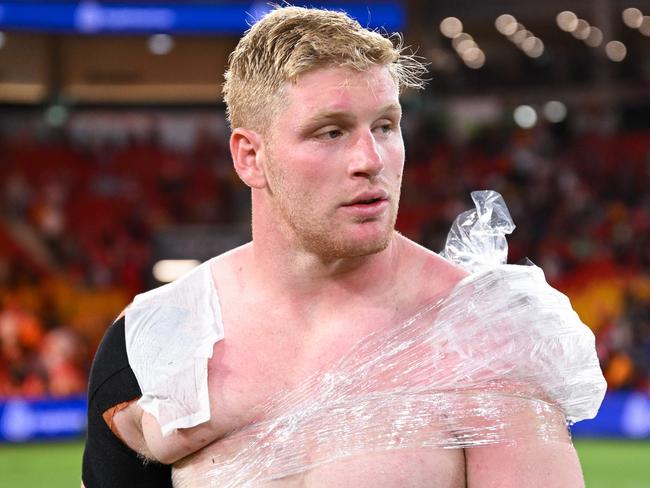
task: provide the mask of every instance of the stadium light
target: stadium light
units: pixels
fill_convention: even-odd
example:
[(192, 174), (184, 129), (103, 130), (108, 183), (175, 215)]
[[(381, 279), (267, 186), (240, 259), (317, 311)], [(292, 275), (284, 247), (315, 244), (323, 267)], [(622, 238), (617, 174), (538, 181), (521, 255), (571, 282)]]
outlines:
[(639, 32), (645, 36), (650, 36), (650, 16), (643, 16), (641, 24), (639, 28)]
[(603, 34), (602, 30), (597, 27), (591, 26), (588, 37), (584, 41), (587, 45), (594, 48), (598, 47), (602, 44), (603, 40)]
[(174, 45), (174, 40), (170, 35), (166, 34), (159, 33), (153, 35), (148, 38), (147, 43), (150, 52), (156, 55), (164, 55), (169, 53), (173, 49)]
[(596, 48), (602, 45), (604, 38), (603, 32), (600, 28), (591, 25), (586, 20), (578, 18), (573, 12), (566, 11), (560, 13), (556, 18), (558, 26), (563, 30), (569, 33), (575, 38), (581, 40), (587, 45), (591, 47)]
[(485, 53), (480, 48), (472, 36), (464, 32), (461, 32), (452, 39), (452, 44), (456, 52), (466, 66), (472, 69), (478, 69), (484, 66), (486, 59)]
[(468, 63), (472, 63), (476, 61), (480, 56), (481, 50), (477, 47), (472, 47), (462, 52), (461, 56), (464, 62)]
[(185, 274), (200, 264), (198, 260), (190, 259), (169, 259), (165, 260), (161, 260), (155, 263), (152, 270), (154, 278), (160, 282), (165, 283), (171, 282)]
[(627, 54), (627, 50), (626, 45), (619, 41), (611, 41), (606, 44), (605, 51), (609, 59), (615, 62), (620, 62), (624, 60)]
[(622, 13), (622, 19), (625, 25), (631, 28), (637, 29), (641, 26), (643, 19), (643, 14), (639, 9), (635, 8), (626, 8)]
[(451, 39), (452, 39), (463, 31), (463, 24), (458, 18), (454, 17), (447, 17), (441, 21), (440, 26), (440, 30), (443, 35)]
[[(486, 59), (485, 53), (479, 48), (474, 48), (467, 51), (472, 51), (472, 55), (471, 59), (464, 59), (465, 63), (469, 68), (474, 69), (479, 69), (484, 66)], [(466, 56), (468, 54), (466, 51)]]
[(69, 117), (69, 113), (68, 109), (64, 106), (58, 103), (52, 105), (46, 109), (45, 114), (45, 119), (47, 123), (52, 127), (61, 127), (65, 124)]
[(556, 16), (556, 20), (558, 27), (562, 30), (566, 32), (571, 32), (577, 28), (578, 20), (576, 14), (571, 11), (563, 11)]
[(455, 36), (452, 40), (452, 45), (457, 52), (459, 44), (467, 40), (472, 40), (473, 42), (473, 37), (466, 33), (462, 32)]
[(570, 31), (573, 36), (577, 39), (582, 40), (586, 40), (589, 34), (591, 27), (589, 23), (583, 19), (578, 19), (575, 29)]
[(471, 39), (466, 39), (460, 42), (459, 42), (457, 46), (457, 50), (458, 54), (462, 57), (464, 53), (468, 50), (473, 48), (477, 48), (477, 45), (475, 41)]
[(517, 29), (517, 21), (515, 17), (511, 15), (507, 14), (501, 14), (495, 21), (495, 26), (498, 31), (502, 34), (506, 36), (511, 35), (515, 33)]
[(510, 39), (513, 43), (519, 46), (528, 38), (533, 36), (531, 32), (525, 29), (521, 29), (511, 36)]
[(513, 117), (515, 122), (518, 126), (522, 128), (527, 129), (534, 127), (537, 122), (538, 117), (536, 112), (534, 108), (528, 105), (523, 105), (518, 107), (514, 110)]
[(568, 112), (567, 108), (565, 104), (559, 101), (554, 100), (548, 102), (544, 105), (542, 110), (545, 117), (549, 122), (556, 123), (562, 122), (566, 117)]
[(539, 58), (544, 52), (544, 43), (530, 31), (526, 29), (523, 24), (516, 22), (515, 18), (509, 15), (504, 14), (496, 19), (495, 24), (497, 30), (507, 37), (513, 43), (527, 55), (532, 58)]
[(533, 36), (528, 38), (522, 43), (521, 47), (525, 54), (532, 58), (537, 58), (541, 56), (544, 52), (544, 45), (542, 41), (537, 37)]
[(507, 34), (505, 34), (508, 39), (512, 41), (513, 37), (517, 35), (517, 33), (525, 30), (525, 26), (518, 22), (516, 23), (510, 24), (510, 29), (509, 29)]

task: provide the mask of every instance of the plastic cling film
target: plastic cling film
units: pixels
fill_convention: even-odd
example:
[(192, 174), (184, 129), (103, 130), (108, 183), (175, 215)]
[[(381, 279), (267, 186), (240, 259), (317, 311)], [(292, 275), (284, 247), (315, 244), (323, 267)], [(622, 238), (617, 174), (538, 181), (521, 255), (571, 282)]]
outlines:
[(594, 350), (594, 337), (569, 306), (568, 300), (548, 285), (537, 267), (504, 265), (466, 278), (458, 284), (451, 294), (395, 328), (379, 331), (361, 342), (324, 374), (316, 375), (292, 391), (276, 398), (265, 407), (265, 418), (234, 433), (175, 467), (176, 486), (184, 486), (183, 479), (192, 479), (191, 486), (251, 487), (305, 472), (334, 461), (375, 452), (416, 449), (463, 448), (515, 441), (532, 437), (561, 441), (566, 419), (576, 421), (594, 416), (604, 395), (605, 385)]
[(505, 235), (512, 233), (515, 227), (507, 207), (501, 195), (494, 191), (472, 191), (471, 196), (476, 209), (461, 213), (454, 222), (447, 238), (445, 248), (440, 254), (450, 261), (471, 272), (497, 265), (506, 263), (508, 247)]
[[(265, 405), (263, 417), (174, 465), (174, 486), (262, 487), (273, 486), (275, 481), (318, 473), (342, 460), (358, 459), (378, 453), (467, 448), (533, 439), (566, 442), (566, 424), (595, 416), (607, 388), (596, 357), (594, 336), (573, 311), (567, 298), (548, 285), (540, 268), (493, 263), (494, 249), (502, 249), (497, 232), (490, 234), (486, 229), (478, 233), (466, 232), (471, 240), (482, 234), (492, 240), (483, 247), (476, 242), (466, 248), (485, 249), (493, 266), (487, 266), (477, 257), (465, 260), (477, 270), (458, 283), (449, 294), (440, 297), (405, 322), (375, 331), (324, 372), (316, 374), (289, 392), (278, 395)], [(491, 217), (487, 221), (504, 228), (507, 212), (490, 210), (489, 203), (479, 211)]]

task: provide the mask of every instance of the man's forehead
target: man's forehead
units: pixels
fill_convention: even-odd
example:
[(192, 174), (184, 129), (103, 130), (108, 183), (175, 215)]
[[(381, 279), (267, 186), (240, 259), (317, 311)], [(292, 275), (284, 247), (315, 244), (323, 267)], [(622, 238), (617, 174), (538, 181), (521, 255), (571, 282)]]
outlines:
[(288, 97), (289, 105), (298, 105), (324, 112), (334, 112), (358, 106), (362, 104), (371, 104), (378, 110), (401, 110), (397, 86), (388, 68), (381, 66), (373, 66), (367, 70), (361, 71), (349, 68), (339, 67), (325, 67), (312, 70), (300, 76), (295, 82), (286, 84), (284, 92)]

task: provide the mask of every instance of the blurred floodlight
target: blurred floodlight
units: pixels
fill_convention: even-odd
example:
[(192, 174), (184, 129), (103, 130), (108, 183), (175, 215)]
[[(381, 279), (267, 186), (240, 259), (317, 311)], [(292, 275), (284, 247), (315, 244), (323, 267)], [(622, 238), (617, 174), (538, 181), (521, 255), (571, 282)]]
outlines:
[(626, 8), (622, 13), (622, 18), (625, 25), (631, 28), (638, 28), (641, 26), (643, 18), (642, 12), (638, 9), (634, 8)]
[(463, 31), (463, 24), (458, 18), (454, 17), (446, 17), (440, 24), (440, 30), (443, 35), (449, 38), (453, 38), (459, 34)]
[(523, 28), (522, 24), (519, 23), (515, 21), (511, 23), (504, 27), (504, 29), (502, 33), (506, 36), (510, 36), (516, 33), (521, 28)]
[(526, 52), (529, 51), (534, 48), (536, 37), (532, 36), (530, 36), (523, 40), (523, 41), (520, 46), (522, 50)]
[(565, 104), (559, 101), (549, 101), (544, 105), (543, 110), (544, 115), (547, 120), (553, 123), (558, 123), (562, 121), (566, 118), (567, 114), (567, 108)]
[(641, 24), (639, 28), (640, 33), (646, 36), (650, 36), (650, 16), (643, 16)]
[(624, 60), (627, 54), (627, 50), (625, 45), (619, 41), (611, 41), (606, 44), (605, 50), (607, 55), (609, 59), (615, 62), (620, 62)]
[(45, 115), (45, 119), (48, 124), (53, 127), (60, 127), (64, 125), (68, 118), (69, 113), (66, 107), (62, 105), (58, 104), (54, 104), (46, 109)]
[(147, 39), (148, 47), (151, 52), (156, 55), (164, 55), (169, 53), (172, 49), (174, 45), (173, 39), (170, 35), (166, 34), (154, 34)]
[(479, 57), (481, 52), (481, 51), (478, 47), (474, 46), (469, 48), (465, 50), (461, 53), (461, 56), (464, 62), (469, 63), (475, 62)]
[(528, 105), (523, 105), (516, 108), (513, 115), (516, 124), (521, 127), (526, 129), (532, 127), (536, 124), (537, 120), (537, 114), (534, 108)]
[(576, 38), (582, 40), (586, 40), (589, 35), (591, 27), (588, 22), (583, 19), (579, 19), (575, 29), (570, 32)]
[(578, 20), (576, 14), (570, 11), (563, 11), (556, 16), (556, 21), (559, 28), (567, 32), (572, 32), (577, 28)]
[(200, 264), (198, 260), (190, 259), (172, 259), (168, 260), (161, 260), (155, 263), (153, 267), (153, 275), (158, 282), (167, 283), (173, 281), (185, 274)]
[(452, 39), (452, 44), (454, 48), (454, 49), (458, 50), (458, 45), (462, 42), (468, 40), (472, 40), (473, 42), (473, 37), (466, 33), (462, 32), (456, 36)]
[(519, 30), (509, 38), (514, 43), (519, 46), (527, 39), (533, 36), (533, 34), (529, 31), (525, 29), (521, 29), (523, 30)]
[(530, 37), (523, 42), (521, 46), (525, 53), (527, 55), (532, 58), (537, 58), (541, 56), (544, 52), (544, 45), (540, 38), (534, 37)]
[(603, 40), (603, 35), (602, 30), (597, 27), (592, 26), (589, 31), (589, 35), (584, 42), (591, 47), (598, 47), (602, 44)]
[(466, 39), (458, 43), (456, 48), (458, 53), (462, 56), (464, 52), (465, 52), (470, 49), (478, 47), (474, 40), (468, 39)]
[(525, 31), (525, 27), (523, 24), (519, 23), (514, 23), (507, 26), (509, 27), (508, 32), (506, 35), (512, 42), (512, 38), (522, 31)]
[[(498, 17), (495, 21), (495, 27), (501, 34), (506, 35), (511, 35), (516, 29), (517, 20), (511, 15), (507, 14), (503, 14)], [(511, 30), (513, 25), (515, 30)]]
[[(474, 69), (479, 69), (484, 66), (486, 59), (484, 52), (480, 49), (476, 48), (476, 52), (472, 52), (472, 55), (476, 55), (470, 60), (465, 60), (464, 58), (465, 63), (469, 68)], [(467, 51), (474, 51), (471, 49)]]
[(4, 46), (6, 41), (6, 37), (4, 33), (0, 31), (0, 48), (1, 50)]

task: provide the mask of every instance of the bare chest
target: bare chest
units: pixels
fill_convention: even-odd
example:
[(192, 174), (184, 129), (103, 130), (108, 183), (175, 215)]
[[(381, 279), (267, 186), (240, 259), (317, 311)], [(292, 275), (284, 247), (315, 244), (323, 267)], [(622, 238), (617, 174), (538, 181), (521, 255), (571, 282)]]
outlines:
[(217, 343), (208, 370), (210, 398), (213, 411), (212, 417), (219, 425), (221, 432), (230, 432), (269, 418), (286, 409), (285, 396), (297, 391), (307, 391), (310, 380), (336, 369), (336, 365), (372, 330), (387, 326), (393, 318), (390, 314), (358, 310), (348, 318), (324, 322), (306, 332), (301, 331), (300, 324), (286, 324), (286, 318), (272, 312), (265, 314), (257, 313), (239, 314), (231, 319), (231, 323), (236, 320), (236, 330), (226, 331), (225, 339)]
[[(327, 432), (327, 413), (316, 411), (300, 417), (301, 404), (306, 405), (305, 411), (317, 403), (311, 399), (322, 393), (319, 382), (310, 380), (337, 370), (337, 365), (369, 334), (393, 326), (400, 320), (399, 313), (357, 309), (345, 322), (341, 319), (321, 324), (321, 332), (315, 335), (294, 333), (298, 328), (289, 327), (275, 314), (257, 315), (253, 324), (240, 314), (230, 319), (238, 319), (241, 326), (216, 345), (213, 357), (209, 365), (209, 382), (213, 423), (218, 431), (223, 433), (220, 439), (175, 466), (174, 474), (176, 486), (254, 486), (273, 488), (348, 486), (357, 488), (382, 486), (387, 487), (464, 487), (464, 459), (462, 450), (398, 450), (373, 452), (373, 441), (359, 433), (354, 450), (336, 442), (336, 436), (328, 436), (327, 442), (319, 442), (323, 429)], [(251, 470), (260, 472), (260, 480), (246, 484)], [(282, 459), (273, 469), (262, 470), (275, 459)], [(264, 323), (264, 329), (257, 327), (256, 323)], [(274, 425), (284, 415), (285, 421)]]
[(464, 452), (459, 449), (448, 450), (438, 449), (374, 452), (339, 458), (294, 474), (269, 476), (265, 466), (257, 460), (253, 459), (239, 467), (236, 456), (232, 458), (238, 472), (229, 472), (232, 466), (226, 465), (225, 471), (217, 461), (223, 456), (223, 446), (216, 443), (176, 464), (173, 470), (173, 483), (176, 488), (192, 487), (197, 488), (217, 486), (224, 488), (377, 488), (466, 488), (465, 461)]

